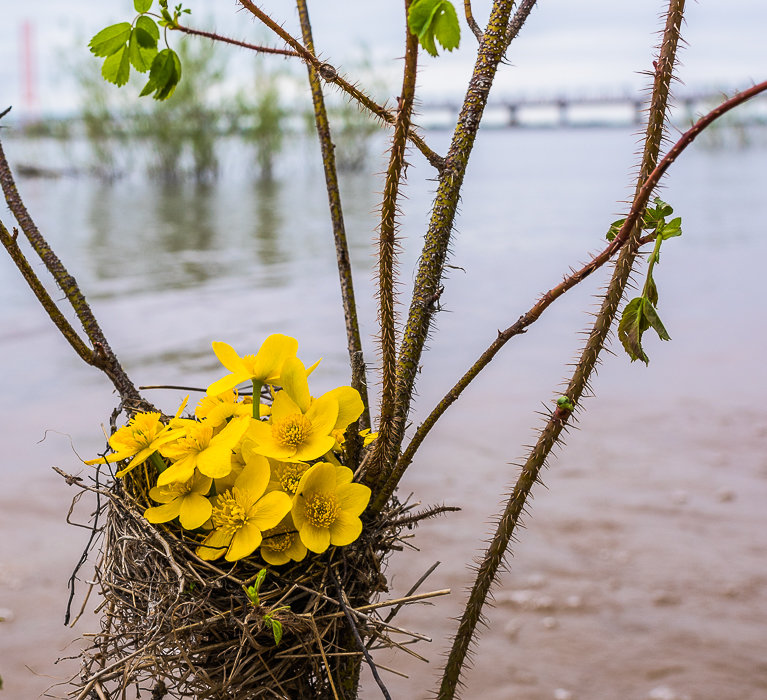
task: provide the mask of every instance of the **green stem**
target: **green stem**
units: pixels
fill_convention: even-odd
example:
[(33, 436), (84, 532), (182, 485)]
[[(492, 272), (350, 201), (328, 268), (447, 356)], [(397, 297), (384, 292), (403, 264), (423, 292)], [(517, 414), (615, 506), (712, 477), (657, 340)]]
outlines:
[(168, 467), (158, 452), (153, 452), (150, 456), (149, 460), (155, 468), (159, 474), (163, 472)]
[(253, 419), (258, 420), (260, 419), (260, 400), (261, 390), (264, 384), (256, 379), (252, 379), (253, 392), (252, 397), (252, 415)]
[(646, 296), (650, 285), (652, 282), (652, 275), (654, 267), (658, 259), (659, 253), (663, 240), (662, 236), (657, 236), (655, 240), (653, 251), (649, 259), (646, 279), (643, 287), (642, 296)]

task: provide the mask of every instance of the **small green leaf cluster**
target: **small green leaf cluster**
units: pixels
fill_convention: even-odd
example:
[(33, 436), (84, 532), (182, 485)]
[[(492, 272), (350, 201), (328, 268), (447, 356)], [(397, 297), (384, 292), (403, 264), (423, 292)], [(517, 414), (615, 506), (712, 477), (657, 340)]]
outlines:
[[(131, 66), (141, 73), (150, 72), (148, 81), (140, 96), (152, 94), (154, 99), (161, 100), (169, 99), (181, 79), (181, 63), (176, 52), (169, 48), (158, 51), (160, 30), (157, 22), (147, 14), (151, 8), (154, 0), (134, 0), (134, 8), (139, 13), (132, 23), (123, 22), (108, 26), (96, 34), (89, 43), (89, 48), (94, 55), (105, 58), (101, 73), (105, 80), (120, 87), (129, 81)], [(167, 7), (167, 0), (159, 0), (161, 14), (159, 25), (168, 28), (176, 28), (179, 14), (190, 12), (177, 5), (172, 16)]]
[[(658, 197), (655, 197), (653, 201), (654, 206), (648, 206), (644, 213), (642, 223), (642, 230), (653, 233), (657, 236), (661, 236), (665, 239), (681, 235), (681, 218), (678, 217), (668, 222), (664, 219), (673, 213), (673, 208)], [(626, 219), (622, 218), (613, 222), (610, 226), (606, 235), (606, 239), (610, 241), (614, 240), (620, 231)]]
[[(651, 327), (662, 341), (671, 339), (657, 312), (658, 292), (653, 276), (654, 265), (660, 262), (660, 247), (664, 240), (681, 235), (681, 218), (677, 217), (667, 222), (665, 218), (673, 213), (673, 208), (656, 196), (653, 207), (647, 208), (643, 217), (643, 229), (655, 235), (655, 245), (648, 262), (647, 276), (641, 296), (632, 299), (624, 308), (618, 328), (618, 336), (631, 361), (640, 360), (648, 364), (649, 359), (641, 345), (643, 333)], [(614, 222), (607, 233), (608, 240), (612, 240), (623, 225), (625, 219)]]
[(447, 0), (413, 0), (408, 13), (408, 26), (411, 32), (417, 36), (422, 47), (431, 55), (436, 57), (438, 54), (436, 41), (446, 50), (451, 51), (459, 46), (460, 38), (460, 28), (457, 13), (452, 3)]
[[(282, 610), (289, 609), (289, 606), (283, 606), (271, 610), (264, 615), (263, 620), (264, 624), (270, 628), (275, 641), (275, 645), (279, 645), (283, 635), (283, 627), (281, 622), (273, 615)], [(259, 590), (264, 581), (268, 570), (264, 568), (259, 571), (253, 584), (243, 588), (251, 604), (255, 607), (260, 606), (260, 599)]]

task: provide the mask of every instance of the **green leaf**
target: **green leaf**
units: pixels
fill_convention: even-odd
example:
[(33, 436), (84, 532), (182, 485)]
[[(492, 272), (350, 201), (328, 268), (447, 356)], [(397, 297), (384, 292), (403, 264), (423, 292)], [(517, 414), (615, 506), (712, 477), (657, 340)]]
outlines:
[(125, 46), (131, 35), (131, 24), (127, 22), (122, 22), (105, 28), (96, 34), (90, 41), (89, 46), (91, 52), (100, 57), (107, 57), (116, 53)]
[(268, 618), (271, 625), (274, 638), (276, 645), (279, 645), (283, 635), (283, 628), (280, 620)]
[(457, 15), (454, 6), (447, 0), (416, 0), (411, 4), (408, 14), (408, 26), (411, 32), (417, 36), (423, 48), (432, 56), (438, 56), (435, 39), (447, 50), (451, 51), (459, 45), (460, 37), (460, 28)]
[(135, 29), (136, 31), (140, 30), (139, 39), (140, 46), (147, 48), (151, 46), (156, 48), (160, 35), (160, 31), (157, 25), (152, 18), (145, 16), (141, 16), (136, 20)]
[(432, 24), (437, 41), (441, 44), (444, 49), (451, 51), (457, 48), (460, 42), (460, 27), (456, 11), (452, 3), (446, 1), (442, 3), (440, 11), (435, 15)]
[(129, 46), (129, 57), (131, 63), (137, 71), (144, 73), (150, 69), (155, 56), (157, 55), (156, 40), (153, 46), (151, 41), (149, 46), (145, 46), (142, 42), (141, 33), (146, 37), (152, 38), (146, 31), (136, 27), (131, 35)]
[(644, 297), (636, 297), (629, 302), (624, 309), (618, 328), (618, 337), (632, 362), (636, 360), (642, 360), (645, 364), (649, 364), (649, 359), (642, 349), (641, 342), (642, 334), (650, 326), (643, 313)]
[(658, 233), (664, 240), (682, 235), (681, 224), (681, 217), (677, 217), (665, 224), (659, 229)]
[(643, 312), (649, 326), (655, 330), (661, 340), (671, 340), (670, 336), (666, 330), (660, 318), (654, 305), (647, 298), (643, 298)]
[(626, 219), (622, 218), (613, 222), (610, 226), (606, 235), (606, 240), (611, 241), (616, 238)]
[(151, 7), (153, 3), (153, 0), (134, 0), (134, 7), (136, 11), (141, 14), (148, 12)]
[[(671, 339), (662, 322), (652, 301), (648, 297), (642, 296), (631, 300), (624, 309), (618, 328), (618, 336), (624, 348), (632, 361), (641, 360), (648, 365), (649, 359), (642, 347), (641, 343), (644, 332), (650, 328), (654, 329), (662, 341)], [(657, 301), (657, 289), (654, 294)]]
[(652, 305), (657, 306), (658, 300), (658, 294), (657, 287), (652, 277), (648, 277), (645, 289), (645, 293), (646, 297)]
[(125, 45), (119, 51), (111, 55), (106, 58), (102, 67), (102, 76), (109, 82), (121, 87), (127, 83), (130, 75), (130, 64), (129, 51)]
[(150, 69), (149, 80), (139, 96), (144, 96), (154, 93), (153, 98), (157, 100), (164, 100), (169, 98), (172, 94), (181, 77), (181, 64), (177, 54), (172, 49), (164, 49), (155, 56)]

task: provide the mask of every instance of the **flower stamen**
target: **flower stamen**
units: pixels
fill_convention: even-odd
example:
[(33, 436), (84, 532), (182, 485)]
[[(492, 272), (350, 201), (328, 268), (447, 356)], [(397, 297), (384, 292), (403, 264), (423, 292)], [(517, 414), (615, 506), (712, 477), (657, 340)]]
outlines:
[(327, 528), (331, 526), (336, 520), (340, 510), (340, 506), (334, 494), (315, 493), (307, 499), (305, 515), (307, 520), (316, 527)]
[(300, 413), (295, 413), (287, 416), (275, 422), (272, 426), (272, 435), (275, 441), (282, 447), (296, 449), (308, 439), (312, 429), (312, 422)]

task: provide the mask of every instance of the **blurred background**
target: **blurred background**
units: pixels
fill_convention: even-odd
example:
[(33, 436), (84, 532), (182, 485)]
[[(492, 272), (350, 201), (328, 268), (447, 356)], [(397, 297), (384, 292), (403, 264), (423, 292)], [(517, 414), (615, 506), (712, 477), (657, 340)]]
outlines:
[[(683, 237), (666, 242), (656, 275), (660, 313), (673, 341), (646, 340), (650, 366), (630, 362), (616, 342), (605, 359), (579, 420), (537, 491), (469, 672), (465, 697), (501, 699), (757, 700), (767, 693), (764, 503), (767, 495), (767, 420), (763, 413), (765, 313), (761, 284), (767, 241), (767, 107), (759, 100), (728, 117), (696, 142), (671, 170), (660, 193), (682, 219)], [(303, 360), (324, 359), (311, 381), (314, 395), (349, 380), (344, 330), (322, 172), (302, 65), (197, 41), (169, 40), (184, 58), (184, 79), (172, 101), (162, 104), (135, 98), (144, 81), (119, 90), (103, 82), (86, 42), (99, 28), (132, 17), (132, 3), (37, 2), (32, 11), (18, 3), (1, 9), (0, 109), (13, 105), (0, 133), (29, 212), (83, 289), (119, 358), (137, 384), (208, 385), (220, 372), (209, 342), (223, 339), (241, 352), (253, 352), (269, 332), (297, 336)], [(627, 209), (639, 140), (636, 103), (645, 95), (662, 4), (547, 1), (535, 10), (500, 72), (466, 180), (442, 306), (423, 364), (413, 422), (421, 420), (484, 348), (568, 270), (602, 248), (607, 227)], [(105, 444), (101, 430), (117, 400), (100, 373), (82, 364), (49, 321), (7, 257), (0, 255), (0, 432), (5, 450), (0, 465), (0, 671), (7, 697), (33, 697), (77, 671), (76, 655), (79, 635), (94, 629), (95, 595), (75, 630), (62, 627), (68, 580), (89, 532), (65, 524), (72, 492), (50, 466), (77, 473)], [(391, 593), (400, 596), (435, 561), (442, 562), (423, 589), (452, 588), (453, 595), (403, 613), (399, 623), (434, 639), (416, 649), (429, 663), (401, 654), (379, 654), (386, 682), (395, 698), (422, 698), (432, 691), (471, 577), (469, 567), (517, 474), (517, 462), (569, 371), (609, 273), (604, 269), (557, 302), (528, 333), (512, 341), (431, 434), (400, 490), (418, 502), (461, 506), (462, 512), (424, 524), (389, 566)], [(745, 1), (689, 5), (670, 139), (722, 95), (767, 78), (767, 6)], [(387, 135), (339, 95), (328, 92), (371, 386), (377, 387), (372, 272)], [(382, 4), (326, 2), (311, 8), (319, 53), (390, 106), (399, 92), (403, 20)], [(474, 39), (464, 24), (461, 50), (420, 62), (418, 120), (431, 147), (444, 154), (470, 69)], [(414, 150), (401, 208), (403, 314), (435, 188), (434, 172)], [(235, 4), (192, 3), (188, 24), (256, 42), (275, 43)], [(262, 3), (298, 35), (296, 12), (284, 3)], [(183, 394), (157, 390), (147, 394), (158, 406), (174, 411)], [(94, 504), (81, 501), (70, 519), (86, 523)], [(73, 612), (82, 607), (87, 572), (82, 573)], [(379, 690), (366, 678), (362, 697), (378, 697)], [(474, 2), (476, 18), (485, 18), (489, 2)]]

